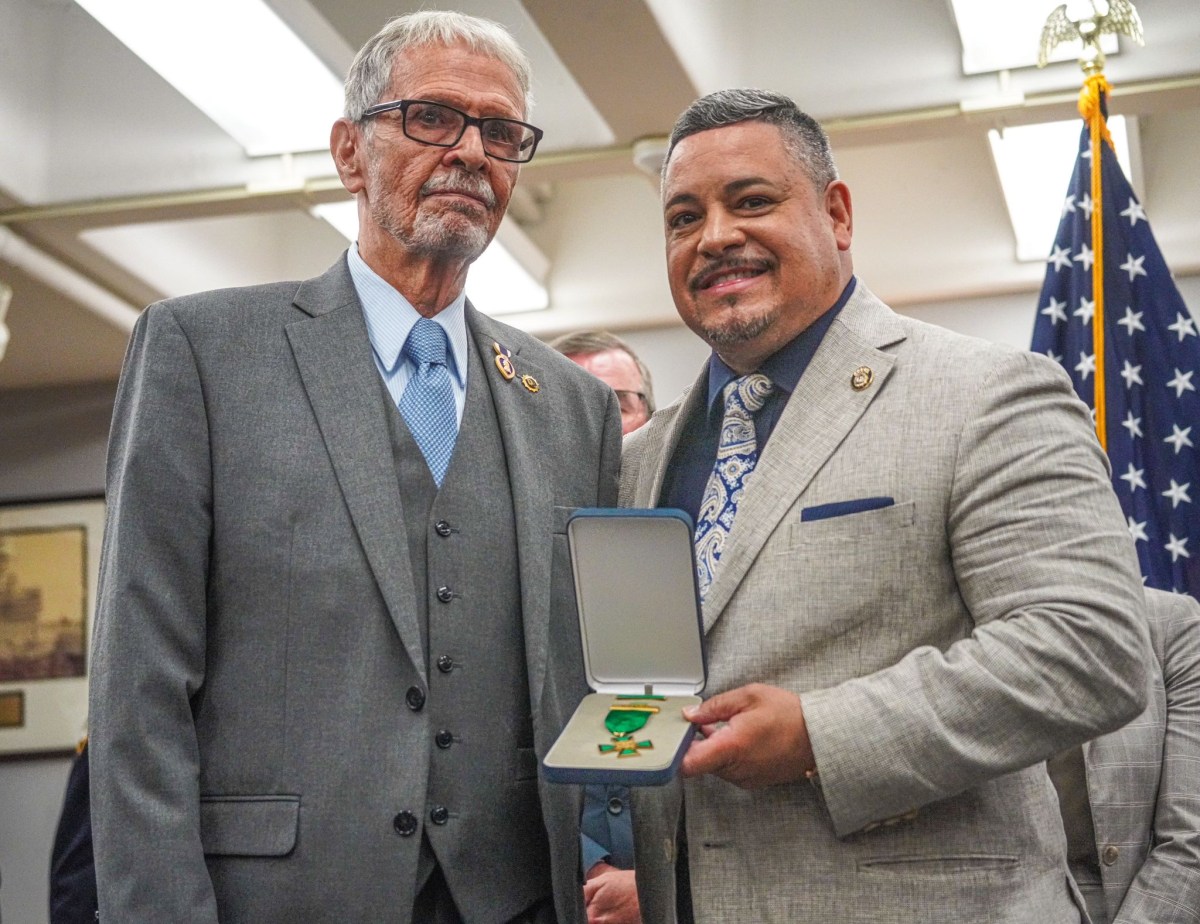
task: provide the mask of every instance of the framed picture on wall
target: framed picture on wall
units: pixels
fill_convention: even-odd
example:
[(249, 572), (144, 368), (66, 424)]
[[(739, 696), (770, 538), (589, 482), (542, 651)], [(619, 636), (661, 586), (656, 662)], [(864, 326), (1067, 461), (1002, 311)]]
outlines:
[(86, 729), (89, 649), (95, 605), (100, 552), (104, 521), (104, 501), (99, 498), (0, 505), (0, 758), (72, 751)]

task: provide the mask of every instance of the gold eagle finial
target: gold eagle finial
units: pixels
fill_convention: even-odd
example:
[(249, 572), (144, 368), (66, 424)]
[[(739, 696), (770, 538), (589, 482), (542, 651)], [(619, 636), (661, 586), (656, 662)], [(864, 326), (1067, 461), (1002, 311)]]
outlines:
[(1142, 26), (1137, 12), (1130, 0), (1090, 0), (1092, 15), (1073, 19), (1068, 13), (1068, 4), (1064, 3), (1057, 7), (1046, 20), (1041, 37), (1038, 66), (1044, 68), (1051, 52), (1060, 44), (1078, 39), (1083, 44), (1078, 62), (1086, 75), (1101, 73), (1106, 58), (1100, 47), (1100, 37), (1105, 34), (1125, 34), (1139, 45), (1144, 45)]

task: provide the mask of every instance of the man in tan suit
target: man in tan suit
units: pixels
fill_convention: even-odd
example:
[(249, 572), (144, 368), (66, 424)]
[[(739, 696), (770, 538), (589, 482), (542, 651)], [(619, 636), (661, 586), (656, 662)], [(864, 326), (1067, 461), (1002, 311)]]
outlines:
[(1149, 702), (1145, 711), (1123, 728), (1052, 758), (1047, 764), (1060, 797), (1072, 873), (1084, 896), (1094, 924), (1200, 924), (1200, 806), (1197, 769), (1200, 758), (1200, 602), (1189, 595), (1147, 589), (1146, 600), (1154, 659), (1147, 684)]
[(644, 919), (669, 920), (676, 905), (697, 921), (1053, 924), (1080, 921), (1080, 900), (1070, 881), (1057, 802), (1043, 762), (1050, 754), (1120, 726), (1144, 708), (1148, 641), (1136, 560), (1088, 416), (1061, 370), (1043, 357), (967, 338), (893, 314), (853, 276), (851, 194), (836, 174), (824, 132), (787, 97), (751, 90), (716, 93), (693, 104), (675, 126), (662, 178), (669, 281), (681, 318), (715, 350), (691, 390), (625, 441), (621, 498), (626, 506), (680, 506), (694, 515), (709, 667), (707, 702), (688, 716), (705, 732), (685, 757), (682, 783), (635, 793), (636, 860)]

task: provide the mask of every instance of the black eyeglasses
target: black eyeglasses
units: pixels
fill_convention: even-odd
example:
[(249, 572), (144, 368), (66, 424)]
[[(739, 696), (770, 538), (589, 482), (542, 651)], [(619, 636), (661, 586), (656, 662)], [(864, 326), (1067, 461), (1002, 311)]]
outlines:
[(468, 126), (479, 126), (483, 149), (487, 155), (508, 162), (525, 163), (532, 159), (544, 131), (521, 121), (497, 117), (476, 118), (450, 106), (425, 100), (397, 100), (371, 106), (363, 112), (362, 119), (368, 119), (390, 111), (400, 111), (403, 133), (412, 140), (433, 146), (452, 147), (460, 141)]
[(648, 402), (645, 394), (637, 391), (618, 389), (614, 389), (617, 396), (620, 408), (623, 413), (633, 414), (638, 413), (648, 408)]

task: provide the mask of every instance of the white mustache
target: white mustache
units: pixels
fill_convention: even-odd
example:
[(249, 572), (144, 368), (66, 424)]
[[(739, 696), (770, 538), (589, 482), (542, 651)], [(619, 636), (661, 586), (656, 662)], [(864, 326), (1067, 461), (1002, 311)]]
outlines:
[(487, 181), (478, 175), (463, 172), (455, 174), (432, 177), (422, 185), (419, 193), (423, 196), (435, 192), (448, 192), (459, 193), (479, 198), (489, 209), (496, 205), (495, 195)]

